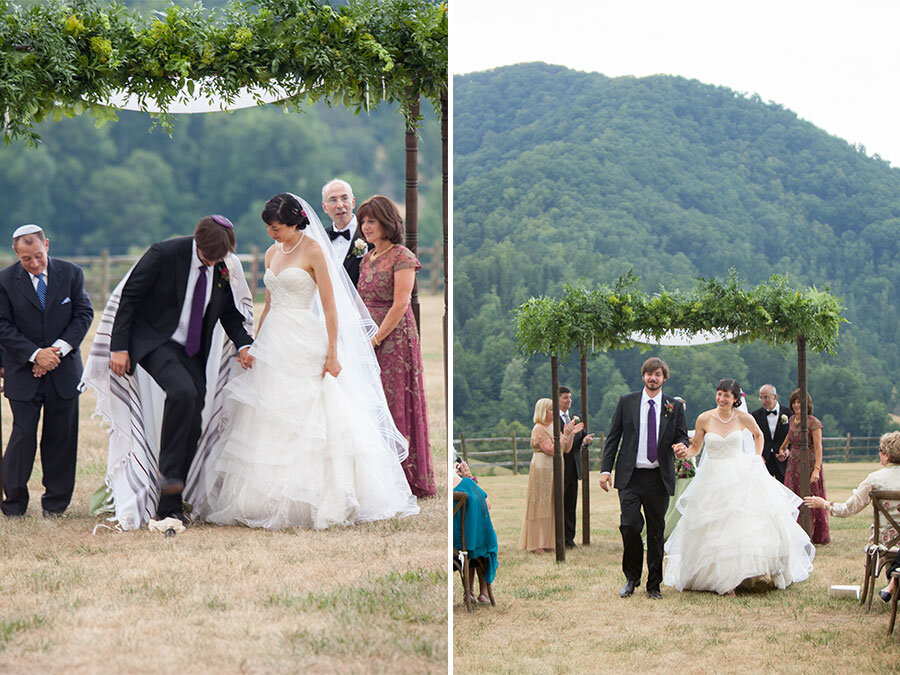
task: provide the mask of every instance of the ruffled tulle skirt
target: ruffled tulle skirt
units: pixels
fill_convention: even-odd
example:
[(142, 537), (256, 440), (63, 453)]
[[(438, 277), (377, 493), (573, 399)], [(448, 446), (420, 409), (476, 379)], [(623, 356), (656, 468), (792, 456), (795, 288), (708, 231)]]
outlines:
[(801, 499), (771, 476), (758, 456), (736, 454), (726, 457), (707, 457), (676, 505), (682, 516), (664, 547), (668, 557), (663, 583), (681, 589), (713, 591), (723, 594), (733, 590), (746, 579), (768, 575), (777, 589), (805, 580), (811, 572), (815, 550), (804, 530), (796, 522)]
[(250, 354), (256, 358), (253, 367), (227, 385), (226, 425), (207, 474), (208, 513), (202, 514), (206, 521), (223, 524), (239, 523), (271, 529), (300, 526), (317, 529), (415, 514), (419, 511), (395, 451), (385, 444), (373, 423), (354, 409), (352, 393), (346, 390), (340, 377), (322, 376), (328, 341), (321, 321), (307, 309), (271, 309)]

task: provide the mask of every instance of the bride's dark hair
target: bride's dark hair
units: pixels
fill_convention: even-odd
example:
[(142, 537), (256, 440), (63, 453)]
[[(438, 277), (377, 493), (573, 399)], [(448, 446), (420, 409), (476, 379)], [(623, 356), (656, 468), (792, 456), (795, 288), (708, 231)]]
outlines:
[(273, 197), (267, 201), (261, 216), (266, 224), (270, 224), (274, 221), (302, 230), (306, 228), (310, 221), (298, 200), (293, 195), (282, 193)]
[(737, 381), (731, 378), (723, 378), (718, 383), (716, 391), (730, 392), (734, 396), (733, 407), (735, 408), (739, 407), (741, 403), (741, 389)]

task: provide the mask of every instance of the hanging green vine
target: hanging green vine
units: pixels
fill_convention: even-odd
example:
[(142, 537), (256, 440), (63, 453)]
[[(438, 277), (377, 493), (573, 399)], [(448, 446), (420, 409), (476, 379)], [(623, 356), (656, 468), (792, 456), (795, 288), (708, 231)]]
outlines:
[(657, 338), (674, 330), (692, 334), (713, 329), (736, 335), (736, 342), (760, 341), (776, 346), (796, 342), (800, 336), (805, 336), (809, 350), (835, 352), (840, 324), (845, 322), (841, 301), (826, 291), (810, 288), (802, 291), (792, 288), (785, 277), (775, 274), (767, 282), (746, 291), (733, 269), (724, 283), (714, 279), (698, 279), (691, 291), (685, 293), (662, 290), (650, 297), (638, 289), (638, 278), (630, 273), (619, 278), (615, 284), (590, 290), (583, 286), (566, 286), (562, 297), (555, 300), (547, 297), (531, 298), (518, 308), (516, 317), (519, 348), (525, 354), (568, 354), (577, 349), (586, 354), (591, 351), (628, 348), (637, 344), (629, 337), (637, 332)]
[[(381, 101), (398, 102), (407, 114), (410, 95), (427, 97), (439, 111), (441, 91), (447, 87), (447, 5), (429, 0), (356, 0), (337, 9), (319, 0), (252, 0), (234, 3), (222, 11), (170, 6), (163, 16), (144, 19), (117, 4), (101, 4), (94, 0), (53, 0), (26, 8), (0, 0), (0, 123), (6, 143), (15, 138), (38, 139), (33, 127), (49, 115), (55, 119), (90, 112), (99, 125), (116, 118), (115, 111), (102, 105), (116, 89), (136, 94), (144, 107), (151, 98), (164, 110), (177, 100), (183, 89), (203, 97), (231, 100), (246, 85), (269, 93), (279, 86), (288, 91), (288, 106), (318, 100), (340, 104), (357, 111), (375, 108)], [(172, 127), (169, 114), (158, 116), (165, 126)]]

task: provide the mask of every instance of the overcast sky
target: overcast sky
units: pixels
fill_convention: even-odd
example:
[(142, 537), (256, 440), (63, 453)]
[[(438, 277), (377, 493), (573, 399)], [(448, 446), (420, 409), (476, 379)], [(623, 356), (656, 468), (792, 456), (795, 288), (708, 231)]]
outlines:
[(854, 144), (863, 143), (869, 155), (876, 154), (900, 168), (900, 0), (745, 0), (572, 0), (568, 2), (532, 2), (528, 0), (450, 0), (450, 67), (456, 75), (522, 62), (541, 61), (608, 76), (674, 74), (750, 94), (757, 93), (766, 101), (777, 102), (819, 127)]

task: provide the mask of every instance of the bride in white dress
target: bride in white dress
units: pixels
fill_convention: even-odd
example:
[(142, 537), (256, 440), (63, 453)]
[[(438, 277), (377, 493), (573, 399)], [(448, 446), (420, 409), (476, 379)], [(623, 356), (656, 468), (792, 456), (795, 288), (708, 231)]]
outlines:
[[(761, 459), (764, 438), (752, 415), (736, 410), (740, 402), (740, 388), (734, 379), (722, 379), (716, 391), (716, 408), (702, 413), (696, 421), (696, 433), (689, 447), (676, 448), (676, 457), (695, 456), (705, 444), (704, 460), (691, 483), (675, 504), (682, 516), (665, 545), (668, 561), (662, 582), (679, 590), (706, 590), (729, 596), (746, 579), (768, 575), (777, 589), (805, 580), (811, 572), (815, 549), (797, 520), (798, 510), (802, 500), (768, 473)], [(751, 432), (755, 445), (755, 454), (742, 453), (743, 429)]]
[(324, 229), (310, 206), (292, 194), (280, 194), (268, 201), (263, 213), (269, 236), (276, 240), (265, 255), (266, 304), (251, 353), (255, 360), (251, 369), (226, 385), (226, 427), (205, 468), (206, 498), (199, 515), (207, 521), (222, 524), (238, 523), (271, 529), (297, 526), (318, 529), (419, 513), (400, 463), (406, 452), (406, 442), (394, 425), (385, 400), (369, 338), (375, 327), (344, 271), (328, 253)]

